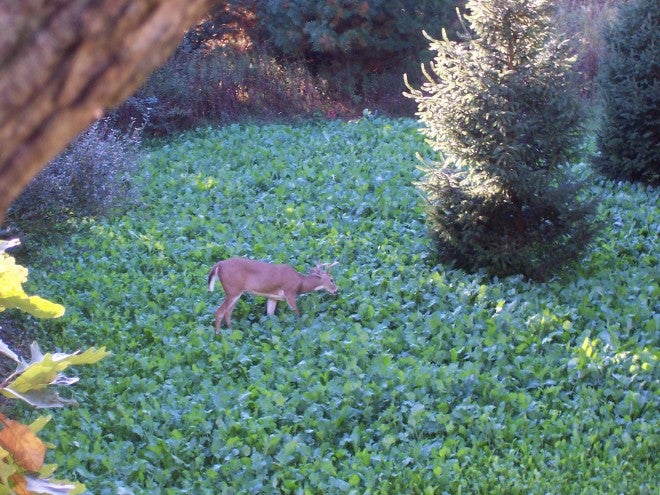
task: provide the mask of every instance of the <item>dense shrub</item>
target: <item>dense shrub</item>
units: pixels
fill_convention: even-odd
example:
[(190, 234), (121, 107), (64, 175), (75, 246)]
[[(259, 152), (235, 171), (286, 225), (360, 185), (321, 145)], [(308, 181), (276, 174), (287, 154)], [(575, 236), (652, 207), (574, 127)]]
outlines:
[(636, 0), (625, 4), (620, 10), (618, 21), (610, 26), (605, 32), (608, 54), (601, 67), (600, 79), (604, 100), (601, 128), (597, 141), (599, 152), (594, 161), (598, 170), (613, 178), (642, 181), (657, 185), (660, 181), (660, 56), (658, 50), (660, 43), (660, 3), (653, 0)]
[[(247, 2), (231, 0), (212, 11), (204, 20), (186, 34), (182, 49), (188, 52), (218, 46), (235, 48), (240, 53), (266, 51), (282, 67), (302, 67), (313, 75), (316, 87), (321, 88), (328, 97), (345, 101), (350, 105), (376, 107), (392, 114), (412, 114), (414, 106), (401, 97), (402, 83), (399, 77), (405, 66), (417, 74), (420, 52), (426, 53), (426, 45), (420, 35), (423, 27), (438, 26), (451, 10), (455, 0), (434, 0), (394, 2), (388, 0), (366, 1), (317, 2), (309, 0), (252, 0)], [(225, 55), (236, 56), (225, 49)], [(260, 88), (251, 88), (257, 93)]]
[(440, 25), (451, 8), (451, 2), (444, 0), (408, 0), (393, 2), (388, 0), (364, 1), (347, 0), (338, 2), (320, 2), (312, 0), (257, 0), (258, 14), (261, 26), (274, 46), (288, 57), (357, 63), (364, 65), (392, 63), (392, 59), (399, 59), (403, 56), (417, 55), (425, 46), (418, 36), (422, 29)]
[(304, 60), (313, 67), (313, 71), (336, 82), (348, 95), (361, 96), (364, 84), (368, 84), (363, 75), (386, 74), (395, 71), (400, 73), (402, 66), (419, 59), (421, 51), (426, 48), (424, 41), (420, 36), (422, 29), (433, 30), (447, 18), (454, 2), (447, 0), (407, 0), (395, 2), (388, 0), (363, 1), (353, 0), (319, 2), (315, 0), (257, 0), (259, 23), (266, 39), (285, 57)]
[(213, 49), (180, 50), (165, 66), (153, 73), (134, 99), (119, 109), (125, 113), (139, 113), (139, 107), (146, 100), (154, 102), (145, 132), (154, 135), (166, 135), (182, 130), (219, 122), (233, 122), (239, 119), (252, 118), (262, 119), (293, 118), (299, 116), (309, 116), (320, 110), (329, 107), (322, 87), (302, 64), (281, 64), (265, 51), (256, 49), (245, 52), (229, 47), (217, 47)]
[(581, 185), (570, 177), (564, 165), (572, 158), (582, 136), (583, 113), (580, 99), (571, 79), (571, 56), (569, 45), (555, 37), (552, 28), (552, 2), (542, 1), (531, 3), (509, 0), (486, 1), (474, 0), (467, 3), (469, 28), (464, 34), (466, 41), (431, 40), (431, 49), (437, 53), (421, 90), (411, 89), (410, 95), (418, 102), (418, 115), (425, 126), (422, 131), (434, 149), (442, 154), (441, 162), (427, 164), (426, 175), (418, 185), (429, 201), (429, 215), (443, 257), (455, 259), (460, 266), (473, 271), (483, 266), (496, 275), (520, 273), (540, 280), (579, 256), (595, 231), (588, 220), (594, 208), (580, 202)]
[[(421, 31), (424, 26), (433, 34), (452, 10), (453, 5), (464, 3), (454, 0), (414, 4), (405, 2), (344, 2), (331, 4), (306, 1), (289, 2), (254, 0), (246, 1), (226, 0), (187, 33), (177, 53), (166, 66), (153, 75), (139, 94), (119, 109), (123, 119), (139, 117), (145, 105), (152, 109), (152, 118), (147, 129), (150, 134), (163, 135), (208, 124), (253, 120), (293, 119), (298, 117), (323, 116), (356, 117), (366, 108), (390, 115), (413, 116), (415, 109), (414, 101), (400, 97), (403, 87), (400, 74), (406, 70), (416, 85), (424, 81), (417, 62), (431, 59)], [(578, 58), (575, 68), (587, 84), (582, 85), (585, 94), (591, 95), (594, 77), (602, 49), (598, 28), (611, 14), (615, 0), (560, 0), (556, 21), (561, 29), (573, 34), (578, 42)], [(310, 28), (325, 19), (327, 24), (323, 31)]]
[(111, 127), (112, 118), (108, 117), (96, 122), (80, 135), (33, 180), (9, 209), (8, 220), (23, 230), (32, 232), (49, 231), (62, 226), (68, 218), (103, 214), (113, 208), (125, 205), (132, 196), (133, 189), (131, 175), (135, 170), (140, 150), (142, 128), (133, 126), (124, 132)]

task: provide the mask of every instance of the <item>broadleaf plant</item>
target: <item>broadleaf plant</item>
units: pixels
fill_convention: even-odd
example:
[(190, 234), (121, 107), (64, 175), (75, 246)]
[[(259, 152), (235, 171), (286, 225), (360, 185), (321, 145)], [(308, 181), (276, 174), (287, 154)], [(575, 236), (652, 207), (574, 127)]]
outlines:
[[(0, 494), (16, 494), (21, 495), (38, 494), (71, 495), (84, 492), (84, 484), (51, 478), (55, 467), (44, 463), (48, 446), (36, 435), (50, 420), (51, 416), (42, 416), (28, 426), (0, 412), (0, 423), (4, 426), (0, 430)], [(31, 358), (29, 362), (23, 360), (0, 339), (0, 353), (17, 363), (17, 369), (0, 384), (0, 393), (6, 397), (20, 399), (37, 408), (60, 407), (77, 403), (73, 400), (61, 398), (55, 391), (46, 388), (50, 385), (73, 385), (78, 379), (65, 376), (61, 372), (72, 365), (93, 364), (109, 354), (104, 348), (91, 348), (84, 352), (43, 354), (36, 342), (31, 345)], [(39, 318), (55, 318), (64, 314), (64, 307), (37, 296), (27, 296), (21, 286), (27, 279), (27, 269), (16, 264), (13, 257), (5, 253), (6, 249), (18, 245), (18, 240), (0, 241), (0, 311), (10, 308), (19, 308)]]
[[(47, 453), (63, 478), (80, 478), (93, 494), (340, 493), (656, 493), (658, 475), (659, 387), (660, 288), (657, 273), (660, 191), (640, 185), (593, 180), (589, 188), (602, 199), (598, 214), (606, 228), (576, 270), (540, 284), (518, 277), (496, 278), (467, 272), (431, 260), (432, 244), (425, 234), (423, 204), (413, 183), (420, 178), (414, 151), (428, 157), (416, 120), (365, 115), (356, 120), (263, 125), (247, 124), (203, 128), (154, 145), (140, 166), (141, 205), (111, 219), (87, 221), (65, 242), (45, 246), (38, 262), (57, 272), (57, 277), (36, 269), (29, 280), (46, 293), (65, 294), (68, 318), (43, 321), (42, 327), (58, 349), (75, 349), (82, 338), (114, 350), (103, 367), (112, 379), (81, 379), (77, 386), (80, 410), (65, 409), (48, 425), (49, 439), (58, 445)], [(300, 299), (301, 318), (286, 309), (268, 317), (263, 299), (246, 297), (237, 304), (234, 328), (215, 335), (212, 315), (223, 295), (207, 291), (206, 278), (214, 262), (233, 255), (291, 264), (300, 271), (320, 260), (339, 259), (336, 299), (313, 294)], [(574, 164), (572, 170), (581, 177), (590, 173), (586, 164)]]

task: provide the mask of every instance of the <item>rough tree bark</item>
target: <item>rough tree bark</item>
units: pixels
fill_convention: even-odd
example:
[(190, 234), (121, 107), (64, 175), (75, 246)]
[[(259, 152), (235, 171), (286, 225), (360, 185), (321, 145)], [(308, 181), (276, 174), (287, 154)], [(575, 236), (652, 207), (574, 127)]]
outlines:
[(222, 3), (217, 0), (0, 0), (0, 224), (7, 208), (29, 181), (76, 136), (102, 115), (107, 108), (115, 106), (133, 93), (151, 71), (163, 63), (180, 42), (185, 31), (215, 4)]

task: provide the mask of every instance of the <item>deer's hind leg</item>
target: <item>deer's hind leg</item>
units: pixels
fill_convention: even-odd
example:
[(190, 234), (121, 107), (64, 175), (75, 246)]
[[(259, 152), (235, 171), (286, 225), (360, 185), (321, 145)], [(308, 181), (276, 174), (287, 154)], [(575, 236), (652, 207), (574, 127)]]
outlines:
[(227, 296), (221, 305), (217, 309), (215, 313), (215, 323), (216, 333), (219, 333), (223, 318), (226, 323), (228, 328), (231, 328), (231, 314), (238, 300), (242, 294), (242, 293), (232, 297)]

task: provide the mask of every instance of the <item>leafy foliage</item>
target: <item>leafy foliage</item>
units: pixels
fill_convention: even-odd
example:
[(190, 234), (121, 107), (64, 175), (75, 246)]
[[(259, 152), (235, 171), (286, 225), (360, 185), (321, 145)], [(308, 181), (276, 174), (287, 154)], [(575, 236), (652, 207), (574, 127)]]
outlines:
[[(70, 495), (84, 492), (83, 484), (51, 478), (56, 466), (44, 464), (47, 446), (36, 434), (51, 420), (50, 416), (40, 417), (28, 426), (9, 418), (0, 412), (0, 422), (4, 426), (0, 431), (0, 493), (23, 495), (37, 494)], [(105, 349), (90, 349), (82, 353), (67, 354), (59, 353), (43, 355), (35, 342), (32, 346), (32, 356), (30, 362), (23, 361), (0, 339), (0, 352), (18, 364), (16, 371), (0, 384), (0, 393), (6, 397), (20, 399), (35, 407), (60, 407), (77, 402), (61, 398), (58, 393), (45, 388), (50, 385), (73, 385), (78, 379), (65, 376), (61, 372), (72, 365), (93, 364), (107, 355)], [(19, 265), (4, 251), (19, 244), (15, 241), (0, 241), (0, 312), (15, 306), (41, 318), (56, 318), (63, 315), (64, 307), (35, 296), (28, 298), (23, 291), (22, 284), (27, 280), (27, 270)]]
[(571, 177), (565, 165), (573, 156), (581, 137), (583, 119), (579, 97), (571, 84), (569, 46), (553, 35), (551, 19), (551, 1), (523, 2), (515, 0), (501, 0), (493, 2), (472, 1), (467, 4), (469, 11), (464, 42), (451, 42), (444, 33), (443, 40), (431, 40), (431, 49), (437, 53), (421, 90), (410, 89), (409, 96), (417, 101), (424, 134), (431, 145), (442, 157), (439, 163), (425, 163), (425, 178), (418, 183), (429, 203), (429, 215), (443, 259), (455, 259), (460, 266), (470, 270), (486, 269), (499, 276), (519, 273), (538, 279), (545, 278), (580, 256), (596, 230), (590, 222), (593, 208), (581, 195), (583, 185)]
[[(653, 493), (657, 482), (659, 289), (657, 275), (658, 191), (634, 185), (590, 184), (593, 193), (604, 197), (598, 213), (606, 226), (585, 260), (564, 278), (536, 284), (518, 277), (490, 278), (434, 263), (431, 240), (425, 237), (424, 212), (414, 182), (420, 178), (413, 152), (425, 149), (415, 121), (364, 117), (358, 121), (259, 126), (243, 125), (201, 129), (154, 148), (142, 164), (144, 205), (110, 221), (91, 221), (66, 244), (43, 251), (57, 277), (35, 272), (31, 277), (48, 293), (67, 300), (67, 318), (40, 324), (62, 349), (87, 341), (113, 348), (114, 359), (100, 362), (98, 376), (88, 376), (76, 386), (80, 409), (64, 410), (50, 439), (59, 446), (53, 457), (64, 473), (84, 479), (91, 494), (267, 493)], [(288, 263), (301, 270), (321, 259), (339, 259), (334, 279), (341, 291), (336, 299), (313, 293), (300, 298), (301, 318), (286, 310), (270, 318), (263, 314), (263, 299), (242, 298), (236, 309), (233, 330), (214, 335), (213, 312), (223, 295), (206, 291), (206, 276), (215, 260), (235, 255)]]
[(132, 187), (131, 175), (134, 171), (141, 143), (142, 127), (130, 126), (125, 132), (114, 129), (109, 117), (94, 123), (74, 141), (33, 180), (14, 203), (8, 213), (9, 221), (20, 229), (30, 233), (38, 232), (52, 233), (53, 225), (62, 225), (72, 218), (106, 213), (113, 208), (125, 206), (130, 202)]
[(597, 169), (608, 176), (618, 179), (643, 181), (656, 185), (660, 184), (660, 121), (658, 109), (660, 102), (660, 56), (657, 48), (660, 41), (660, 4), (652, 0), (634, 0), (623, 5), (619, 10), (618, 20), (607, 29), (605, 35), (607, 55), (601, 66), (600, 83), (604, 99), (603, 117), (597, 143), (599, 152), (594, 161)]

